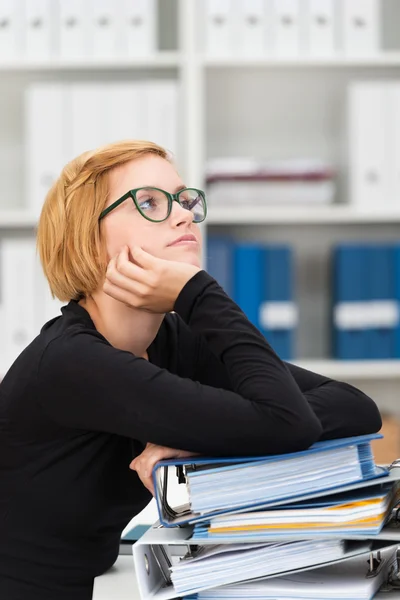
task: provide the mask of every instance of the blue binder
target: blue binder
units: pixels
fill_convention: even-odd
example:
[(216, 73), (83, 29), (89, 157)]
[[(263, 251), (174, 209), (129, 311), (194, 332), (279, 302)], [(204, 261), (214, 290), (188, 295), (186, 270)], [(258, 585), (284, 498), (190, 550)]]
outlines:
[[(388, 470), (375, 465), (370, 445), (371, 440), (382, 438), (381, 434), (373, 434), (361, 436), (318, 442), (305, 451), (272, 456), (216, 458), (194, 457), (187, 459), (171, 459), (158, 462), (153, 469), (153, 479), (157, 506), (161, 523), (167, 527), (199, 522), (208, 521), (215, 515), (244, 512), (261, 508), (283, 504), (288, 502), (299, 501), (332, 493), (339, 493), (355, 488), (362, 487), (365, 482), (379, 478), (383, 482), (388, 474)], [(239, 466), (247, 468), (246, 475), (247, 489), (251, 492), (253, 488), (252, 481), (259, 478), (257, 468), (272, 463), (276, 469), (284, 462), (292, 459), (305, 458), (326, 451), (334, 451), (329, 453), (329, 460), (327, 453), (320, 455), (324, 457), (324, 462), (333, 460), (340, 463), (335, 453), (349, 447), (357, 447), (360, 470), (357, 477), (345, 484), (333, 484), (330, 476), (323, 485), (317, 484), (313, 492), (305, 492), (302, 484), (298, 484), (294, 495), (286, 486), (284, 495), (273, 499), (254, 502), (245, 502), (239, 506), (227, 506), (226, 500), (223, 507), (213, 510), (207, 510), (206, 514), (197, 513), (193, 511), (190, 503), (183, 506), (173, 507), (168, 504), (168, 476), (169, 468), (173, 467), (179, 474), (180, 483), (185, 483), (184, 467), (188, 467), (201, 475), (206, 470), (210, 470), (217, 474), (220, 481), (220, 474), (224, 471), (239, 482), (236, 471)], [(292, 466), (288, 462), (291, 474), (298, 472), (298, 467)], [(215, 482), (212, 487), (214, 499), (216, 491)]]
[[(343, 303), (368, 302), (369, 289), (368, 282), (368, 253), (365, 245), (345, 244), (334, 248), (334, 271), (333, 275), (334, 283), (334, 308)], [(345, 360), (358, 359), (367, 359), (369, 355), (369, 335), (366, 328), (341, 328), (334, 321), (333, 326), (333, 353), (336, 358)]]
[[(398, 308), (400, 308), (400, 245), (396, 245), (394, 248), (394, 276), (393, 276), (395, 288), (395, 300), (396, 298)], [(400, 321), (395, 329), (395, 358), (400, 359)]]
[(236, 243), (234, 249), (234, 290), (233, 299), (243, 311), (253, 325), (259, 328), (259, 310), (263, 292), (263, 247), (261, 244), (249, 243)]
[[(293, 284), (294, 278), (293, 274), (292, 253), (291, 248), (287, 246), (269, 246), (264, 249), (263, 288), (263, 294), (262, 301), (266, 303), (294, 303)], [(289, 360), (293, 358), (294, 350), (294, 326), (270, 326), (264, 327), (260, 322), (260, 328), (268, 341), (278, 355), (285, 360)]]
[(221, 237), (209, 235), (207, 238), (207, 252), (206, 256), (207, 262), (207, 271), (221, 286), (227, 294), (228, 296), (232, 297), (233, 293), (233, 241), (227, 237)]
[[(371, 245), (367, 250), (369, 263), (369, 290), (368, 295), (370, 301), (393, 301), (395, 298), (395, 257), (392, 245), (384, 244)], [(383, 327), (375, 327), (368, 329), (368, 358), (373, 359), (388, 359), (395, 358), (395, 326), (385, 326)]]

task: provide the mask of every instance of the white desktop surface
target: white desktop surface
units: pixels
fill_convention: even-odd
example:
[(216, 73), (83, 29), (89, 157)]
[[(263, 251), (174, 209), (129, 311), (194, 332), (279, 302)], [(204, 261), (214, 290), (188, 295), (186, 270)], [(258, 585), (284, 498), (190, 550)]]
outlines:
[(133, 557), (130, 555), (120, 555), (112, 568), (102, 576), (95, 578), (93, 594), (93, 600), (140, 600), (134, 569)]

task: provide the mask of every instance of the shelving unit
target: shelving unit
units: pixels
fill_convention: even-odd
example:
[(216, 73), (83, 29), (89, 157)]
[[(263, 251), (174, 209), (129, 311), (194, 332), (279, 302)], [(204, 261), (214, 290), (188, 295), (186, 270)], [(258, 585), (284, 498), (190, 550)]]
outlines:
[[(356, 210), (349, 206), (346, 191), (346, 131), (345, 114), (347, 85), (355, 79), (400, 79), (400, 48), (372, 56), (339, 56), (331, 58), (304, 57), (291, 59), (259, 58), (214, 58), (206, 56), (200, 50), (199, 38), (202, 33), (198, 12), (202, 0), (158, 0), (168, 21), (176, 20), (174, 27), (176, 38), (160, 44), (163, 49), (151, 56), (121, 61), (64, 61), (0, 64), (0, 180), (3, 186), (0, 201), (0, 238), (29, 232), (34, 235), (37, 218), (25, 211), (22, 115), (22, 91), (32, 81), (89, 80), (110, 81), (172, 76), (181, 83), (182, 107), (179, 124), (180, 152), (178, 166), (187, 185), (204, 187), (204, 166), (207, 159), (221, 155), (284, 155), (288, 149), (335, 162), (341, 174), (338, 183), (339, 204), (330, 206), (273, 207), (265, 206), (251, 212), (245, 207), (231, 207), (227, 210), (210, 205), (208, 218), (202, 228), (205, 244), (208, 232), (239, 234), (239, 238), (291, 242), (299, 256), (298, 283), (300, 312), (299, 351), (296, 363), (331, 377), (361, 383), (364, 391), (377, 390), (376, 397), (387, 403), (396, 396), (396, 387), (400, 378), (400, 361), (355, 361), (344, 363), (330, 359), (328, 335), (329, 311), (328, 261), (330, 244), (348, 238), (394, 240), (400, 238), (400, 201), (398, 210), (369, 212)], [(159, 24), (160, 36), (167, 36)]]

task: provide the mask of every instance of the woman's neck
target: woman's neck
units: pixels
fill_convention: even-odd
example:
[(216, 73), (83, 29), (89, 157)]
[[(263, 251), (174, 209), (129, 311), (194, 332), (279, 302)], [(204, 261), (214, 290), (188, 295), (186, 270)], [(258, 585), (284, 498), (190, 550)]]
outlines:
[(147, 350), (155, 338), (163, 320), (165, 314), (155, 314), (129, 307), (123, 303), (116, 300), (102, 292), (97, 292), (93, 296), (80, 300), (79, 304), (88, 312), (96, 328), (107, 340), (110, 344), (116, 348), (130, 352), (138, 356), (148, 359)]

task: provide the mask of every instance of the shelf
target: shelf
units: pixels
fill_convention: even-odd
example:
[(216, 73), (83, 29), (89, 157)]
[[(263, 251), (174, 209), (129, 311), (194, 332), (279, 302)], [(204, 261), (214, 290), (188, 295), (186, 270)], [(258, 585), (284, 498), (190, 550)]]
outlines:
[(180, 65), (180, 53), (173, 51), (159, 52), (153, 55), (133, 57), (127, 59), (115, 58), (116, 59), (87, 58), (80, 60), (73, 60), (57, 59), (42, 61), (30, 61), (22, 60), (2, 63), (0, 61), (0, 72), (7, 71), (55, 71), (76, 70), (81, 71), (85, 70), (130, 69), (166, 68), (177, 67)]
[(240, 56), (236, 57), (229, 56), (225, 57), (202, 57), (200, 60), (205, 67), (216, 68), (227, 67), (231, 68), (252, 67), (266, 67), (270, 68), (293, 67), (307, 68), (322, 67), (333, 67), (337, 68), (356, 67), (396, 67), (400, 66), (400, 52), (389, 52), (376, 55), (364, 56), (348, 56), (314, 57), (268, 57), (262, 56), (253, 58)]
[(18, 210), (0, 210), (0, 229), (19, 228), (30, 228), (34, 229), (36, 227), (38, 219), (36, 216), (29, 212), (22, 209)]
[(350, 361), (328, 360), (309, 360), (289, 361), (299, 366), (306, 369), (337, 380), (391, 380), (400, 379), (400, 360), (368, 360)]
[(224, 225), (247, 224), (251, 225), (270, 224), (323, 224), (370, 223), (374, 224), (381, 223), (400, 223), (400, 210), (374, 211), (364, 211), (346, 206), (314, 206), (316, 205), (279, 207), (273, 206), (261, 206), (252, 210), (245, 207), (234, 207), (230, 206), (226, 208), (209, 206), (208, 210), (207, 223), (213, 225)]

